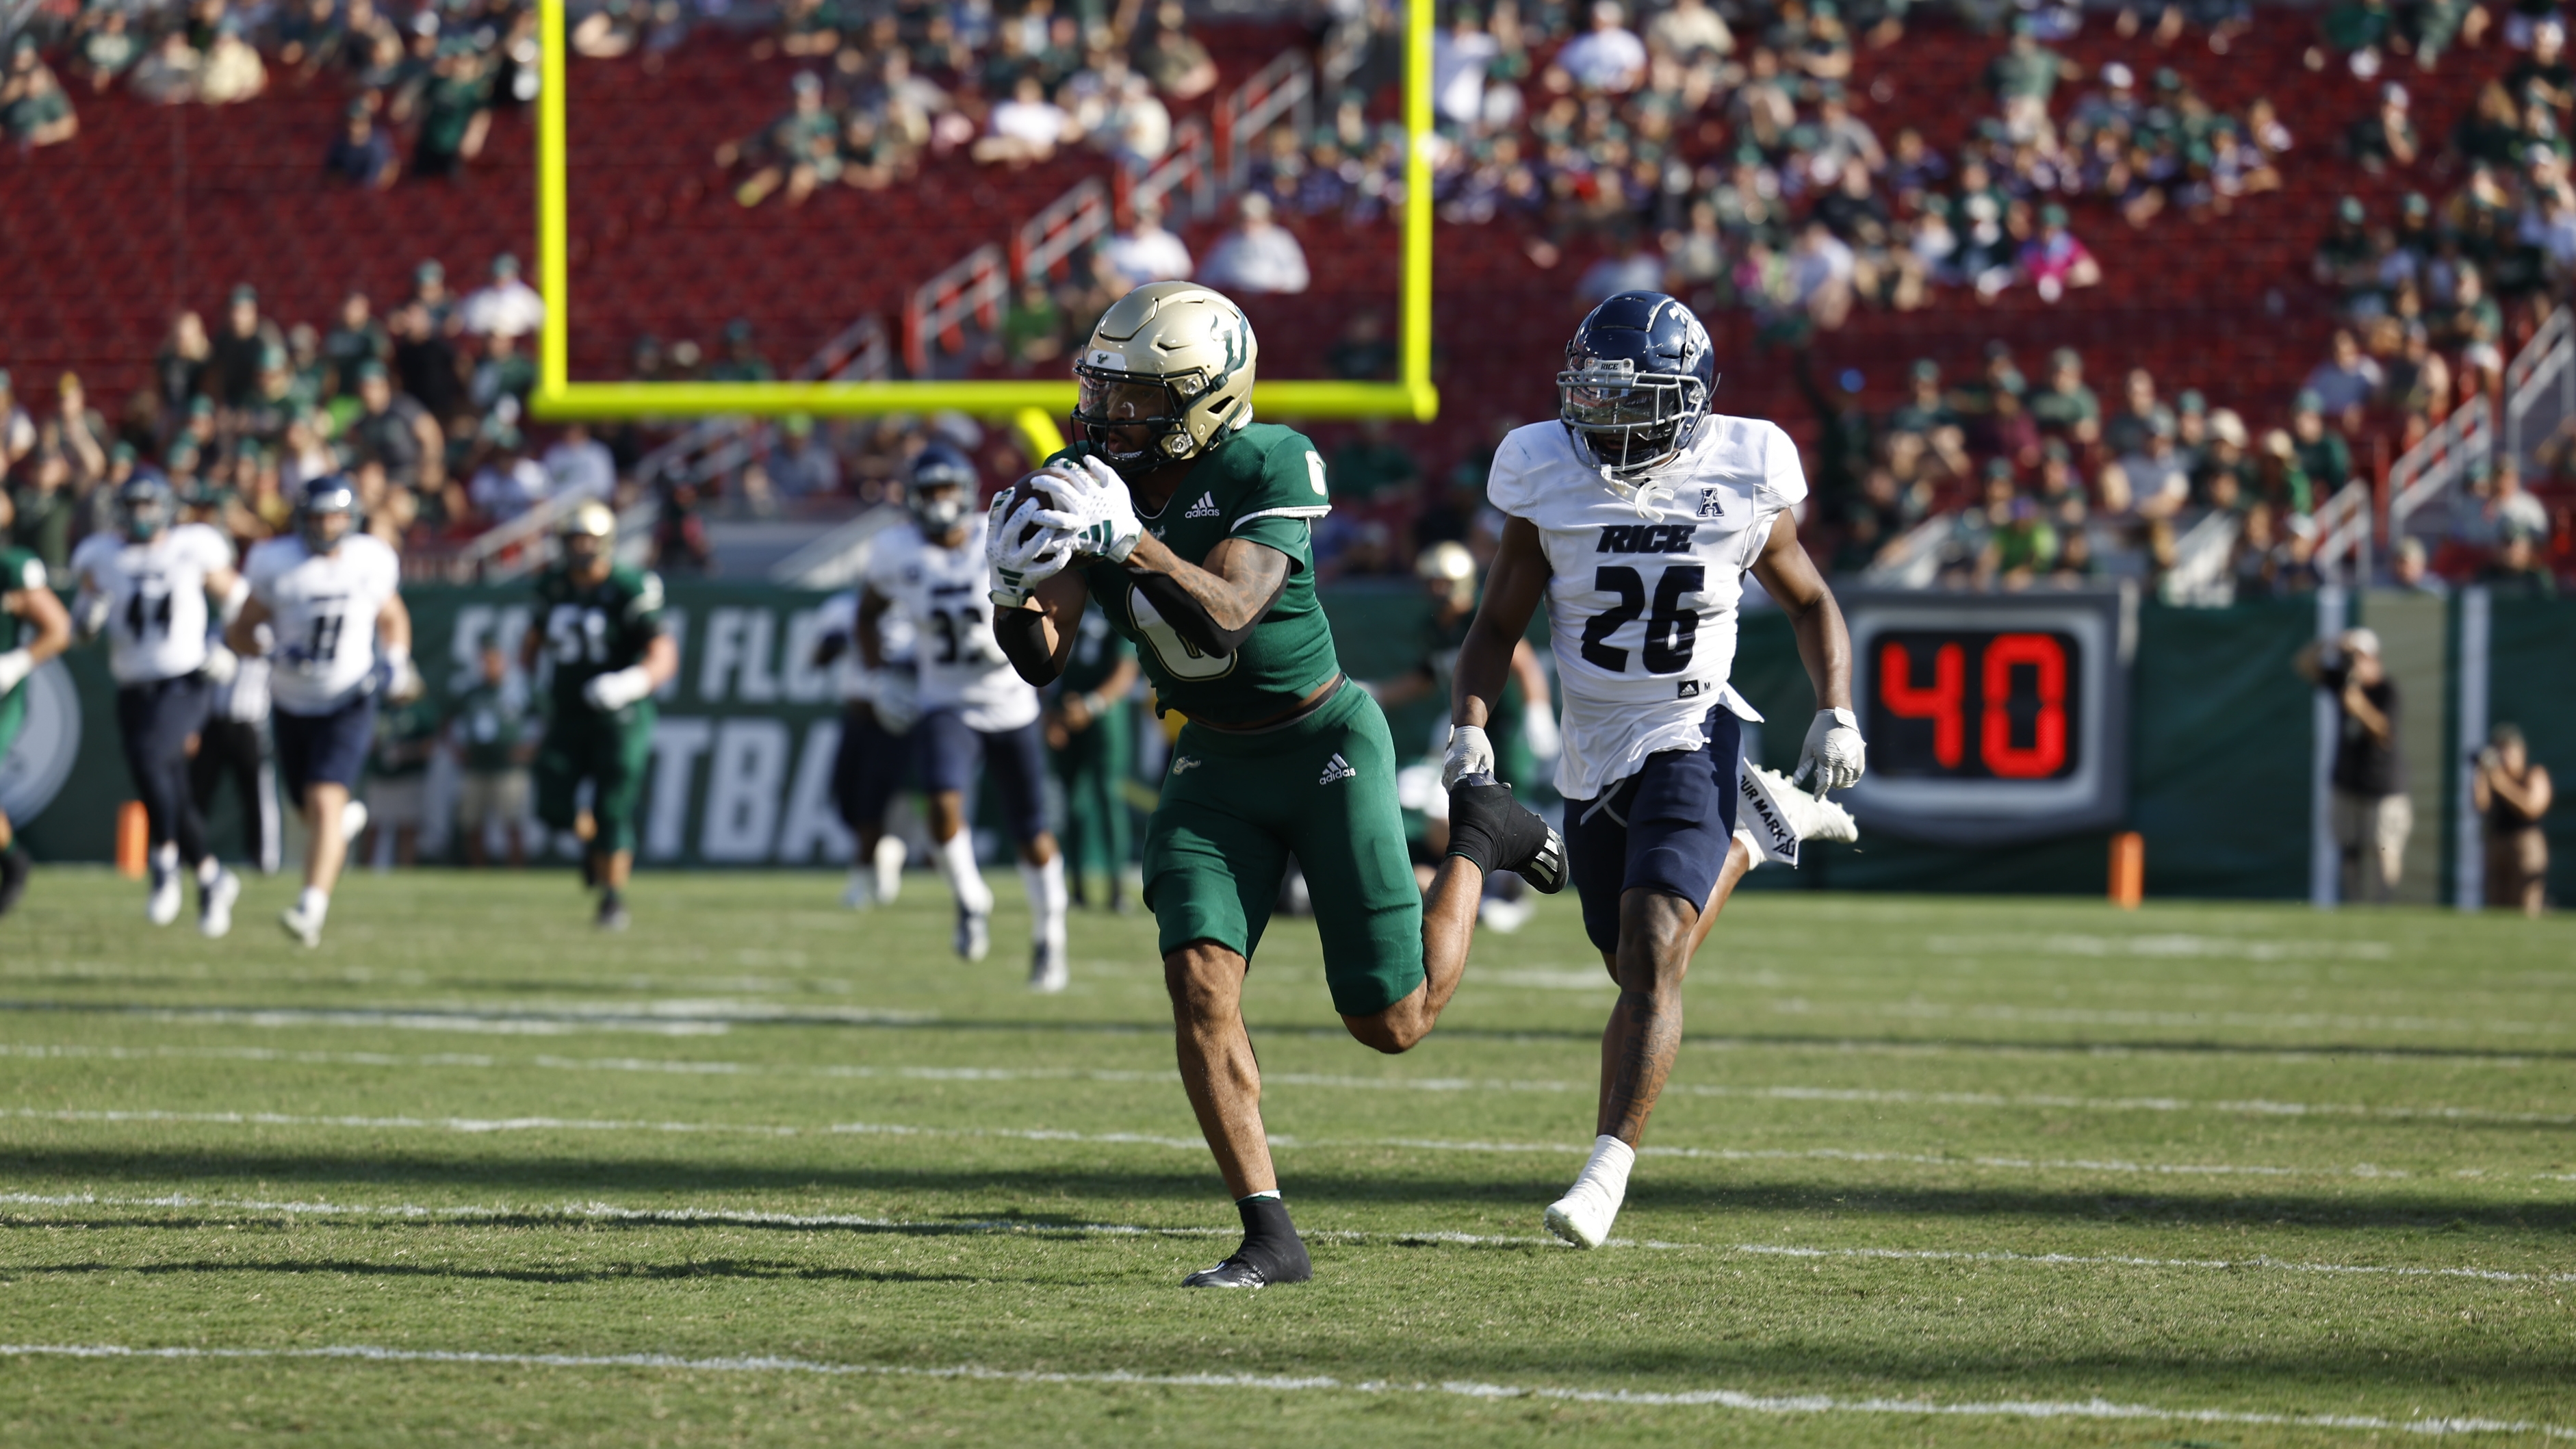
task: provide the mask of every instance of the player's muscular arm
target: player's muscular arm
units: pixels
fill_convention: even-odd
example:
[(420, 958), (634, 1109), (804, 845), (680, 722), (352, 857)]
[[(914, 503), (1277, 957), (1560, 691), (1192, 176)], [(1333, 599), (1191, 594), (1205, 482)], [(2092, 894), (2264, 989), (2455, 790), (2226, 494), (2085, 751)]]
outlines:
[(245, 659), (256, 657), (264, 652), (257, 640), (257, 629), (271, 620), (272, 615), (267, 605), (255, 596), (246, 601), (241, 611), (225, 631), (226, 644)]
[(379, 610), (377, 621), (378, 638), (388, 654), (408, 655), (411, 649), (413, 634), (411, 620), (406, 606), (398, 594), (388, 596)]
[[(1463, 641), (1454, 676), (1452, 723), (1484, 728), (1514, 668), (1531, 618), (1544, 595), (1551, 573), (1538, 528), (1526, 519), (1511, 517), (1507, 521), (1479, 610)], [(1544, 676), (1532, 698), (1544, 698)]]
[(25, 646), (31, 664), (40, 664), (63, 653), (72, 641), (72, 626), (68, 610), (49, 588), (31, 588), (0, 595), (0, 610), (28, 621), (35, 627), (35, 635)]
[(1081, 574), (1066, 571), (1042, 580), (1031, 593), (1028, 607), (997, 610), (994, 625), (995, 640), (1016, 673), (1030, 685), (1044, 687), (1060, 676), (1073, 644), (1081, 614), (1088, 601), (1088, 588)]
[(1287, 554), (1243, 538), (1222, 539), (1197, 566), (1182, 559), (1149, 532), (1141, 538), (1125, 566), (1139, 576), (1137, 587), (1184, 640), (1208, 655), (1223, 655), (1238, 650), (1284, 589), (1290, 564)]
[(1772, 531), (1753, 567), (1753, 573), (1790, 618), (1820, 709), (1851, 709), (1851, 646), (1847, 627), (1829, 588), (1797, 538), (1794, 519), (1784, 511), (1776, 518)]
[(676, 640), (666, 633), (656, 635), (647, 647), (641, 663), (654, 690), (658, 691), (675, 677), (679, 666), (679, 653)]

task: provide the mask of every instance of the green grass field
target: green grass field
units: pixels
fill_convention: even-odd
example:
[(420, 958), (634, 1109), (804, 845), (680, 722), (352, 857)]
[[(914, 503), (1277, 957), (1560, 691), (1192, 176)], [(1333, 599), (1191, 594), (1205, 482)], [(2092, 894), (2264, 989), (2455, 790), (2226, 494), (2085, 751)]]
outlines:
[(360, 877), (342, 891), (322, 950), (295, 949), (269, 924), (291, 887), (255, 884), (230, 941), (147, 927), (138, 886), (67, 869), (45, 873), (0, 942), (0, 1433), (11, 1442), (744, 1442), (1581, 1443), (2347, 1445), (2451, 1432), (2483, 1444), (2576, 1438), (2576, 931), (2558, 920), (2067, 902), (1748, 895), (1723, 920), (1689, 982), (1690, 1035), (1612, 1246), (1587, 1255), (1543, 1242), (1538, 1218), (1589, 1149), (1599, 1027), (1613, 995), (1564, 900), (1515, 937), (1487, 936), (1439, 1033), (1408, 1057), (1381, 1058), (1345, 1038), (1325, 999), (1310, 926), (1282, 920), (1255, 969), (1249, 1004), (1287, 1196), (1315, 1251), (1315, 1283), (1248, 1295), (1182, 1292), (1177, 1280), (1231, 1248), (1235, 1222), (1177, 1085), (1149, 920), (1077, 915), (1074, 989), (1057, 1000), (1022, 993), (1024, 919), (1007, 903), (990, 963), (950, 958), (944, 895), (919, 875), (895, 909), (850, 915), (826, 876), (644, 878), (628, 937), (595, 936), (569, 877)]

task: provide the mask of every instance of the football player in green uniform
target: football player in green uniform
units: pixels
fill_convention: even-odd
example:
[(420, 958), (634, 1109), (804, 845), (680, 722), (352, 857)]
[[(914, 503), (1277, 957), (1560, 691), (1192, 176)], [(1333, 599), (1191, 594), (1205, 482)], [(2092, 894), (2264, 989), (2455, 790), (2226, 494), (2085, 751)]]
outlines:
[(1194, 283), (1164, 282), (1135, 289), (1106, 312), (1076, 362), (1078, 442), (996, 500), (987, 546), (994, 568), (997, 641), (1025, 679), (1044, 685), (1063, 670), (1089, 603), (1137, 646), (1160, 707), (1186, 716), (1145, 841), (1145, 902), (1156, 915), (1185, 1089), (1246, 1229), (1241, 1248), (1187, 1285), (1249, 1288), (1310, 1278), (1309, 1258), (1282, 1203), (1259, 1108), (1259, 1072), (1239, 1009), (1243, 981), (1293, 852), (1311, 887), (1330, 995), (1353, 1037), (1384, 1052), (1404, 1052), (1428, 1034), (1460, 982), (1486, 871), (1514, 869), (1548, 890), (1564, 881), (1561, 840), (1489, 777), (1466, 781), (1452, 794), (1452, 846), (1425, 899), (1414, 882), (1395, 787), (1397, 756), (1378, 705), (1343, 675), (1314, 586), (1309, 529), (1329, 508), (1322, 459), (1303, 435), (1250, 417), (1256, 350), (1248, 320), (1228, 298)]
[(1074, 903), (1091, 905), (1090, 884), (1098, 876), (1102, 892), (1097, 898), (1120, 910), (1127, 910), (1132, 837), (1125, 788), (1135, 765), (1134, 709), (1129, 697), (1140, 674), (1133, 645), (1097, 615), (1085, 614), (1045, 718), (1046, 740), (1066, 796), (1066, 829), (1063, 840)]
[(636, 845), (636, 808), (647, 776), (656, 712), (651, 695), (676, 675), (679, 650), (662, 628), (663, 587), (656, 573), (616, 563), (614, 513), (594, 501), (572, 510), (559, 528), (563, 559), (539, 576), (538, 609), (521, 647), (521, 667), (532, 674), (541, 656), (552, 663), (552, 707), (533, 771), (538, 818), (552, 830), (583, 831), (576, 790), (585, 778), (594, 786), (585, 845), (584, 882), (600, 891), (596, 922), (604, 930), (623, 930), (629, 920), (623, 897)]
[[(0, 762), (5, 762), (25, 722), (29, 701), (23, 682), (43, 662), (63, 652), (72, 639), (69, 613), (47, 584), (45, 568), (35, 555), (23, 549), (0, 547)], [(31, 868), (27, 853), (17, 845), (5, 808), (0, 808), (0, 915), (7, 914), (24, 894)], [(13, 509), (5, 492), (0, 492), (0, 532), (9, 526)]]

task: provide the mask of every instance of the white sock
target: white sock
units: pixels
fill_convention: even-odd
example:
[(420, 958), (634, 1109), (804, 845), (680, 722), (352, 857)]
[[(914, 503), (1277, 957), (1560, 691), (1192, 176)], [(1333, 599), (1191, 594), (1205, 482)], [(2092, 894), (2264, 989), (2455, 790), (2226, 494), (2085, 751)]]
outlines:
[(1745, 844), (1748, 854), (1747, 874), (1761, 866), (1766, 858), (1763, 846), (1751, 830), (1744, 826), (1738, 826), (1732, 838)]
[(201, 887), (210, 885), (220, 876), (222, 867), (215, 856), (210, 855), (198, 862), (195, 868), (195, 876)]
[(328, 892), (313, 886), (307, 886), (302, 889), (297, 902), (297, 912), (317, 922), (326, 917), (330, 898)]
[(179, 863), (178, 847), (175, 842), (166, 842), (151, 852), (151, 864), (157, 872), (166, 873), (175, 871)]
[(1066, 939), (1066, 918), (1069, 901), (1063, 858), (1060, 853), (1041, 865), (1020, 864), (1019, 869), (1031, 910), (1033, 942), (1049, 945), (1060, 944)]
[(1567, 1196), (1588, 1191), (1604, 1195), (1613, 1206), (1622, 1203), (1627, 1182), (1635, 1157), (1635, 1150), (1614, 1136), (1605, 1134), (1597, 1137), (1594, 1151)]
[(937, 844), (935, 860), (940, 873), (947, 882), (960, 906), (970, 914), (988, 915), (993, 907), (993, 897), (976, 864), (971, 830), (960, 829), (953, 837)]

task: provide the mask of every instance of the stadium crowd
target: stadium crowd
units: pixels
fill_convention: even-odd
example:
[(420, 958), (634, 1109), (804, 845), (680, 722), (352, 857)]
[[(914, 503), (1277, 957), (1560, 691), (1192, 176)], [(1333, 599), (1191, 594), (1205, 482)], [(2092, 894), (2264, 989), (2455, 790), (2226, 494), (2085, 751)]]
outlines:
[[(2023, 290), (2051, 302), (2105, 281), (2085, 227), (2154, 227), (2284, 186), (2295, 143), (2268, 100), (2222, 112), (2194, 86), (2191, 33), (2221, 52), (2248, 18), (2224, 2), (2092, 17), (2070, 6), (1959, 5), (1958, 23), (2005, 34), (1957, 145), (1873, 127), (1863, 57), (1923, 21), (1902, 2), (1500, 1), (1443, 6), (1434, 64), (1436, 206), (1451, 225), (1502, 230), (1536, 264), (1597, 255), (1568, 276), (1577, 302), (1644, 285), (1755, 319), (1757, 344), (1806, 360), (1860, 309), (1974, 308)], [(2425, 178), (2388, 217), (2351, 196), (2320, 220), (2312, 277), (2345, 326), (2293, 401), (2174, 394), (2122, 357), (1991, 353), (1966, 379), (1917, 363), (1901, 404), (1870, 417), (1835, 380), (1809, 378), (1824, 539), (1838, 568), (1977, 587), (2171, 571), (2179, 541), (2215, 512), (2238, 520), (2229, 574), (2242, 594), (2305, 586), (2318, 504), (2501, 383), (2509, 351), (2568, 290), (2576, 243), (2566, 135), (2576, 91), (2559, 22), (2535, 11), (2348, 1), (2321, 14), (2311, 66), (2350, 71), (2367, 103), (2340, 146), (2362, 168)], [(111, 485), (136, 467), (165, 470), (194, 511), (247, 541), (279, 527), (296, 481), (320, 469), (352, 469), (377, 532), (415, 548), (449, 545), (569, 492), (611, 497), (665, 431), (532, 433), (523, 415), (540, 306), (504, 256), (483, 288), (459, 296), (430, 261), (401, 300), (349, 296), (337, 317), (271, 319), (248, 288), (173, 322), (149, 388), (110, 425), (74, 377), (17, 380), (53, 396), (4, 413), (17, 536), (50, 560), (102, 521)], [(1166, 154), (1178, 116), (1212, 96), (1218, 71), (1181, 5), (1115, 0), (855, 4), (783, 0), (752, 49), (800, 62), (782, 114), (715, 151), (740, 204), (799, 203), (824, 185), (894, 186), (934, 150), (1016, 167), (1085, 146), (1134, 171)], [(283, 77), (346, 87), (345, 129), (315, 142), (330, 173), (357, 187), (445, 175), (477, 155), (493, 112), (534, 94), (534, 20), (525, 0), (462, 0), (403, 11), (368, 0), (197, 1), (181, 7), (42, 6), (8, 45), (0, 124), (22, 149), (77, 142), (79, 93), (119, 85), (162, 104), (245, 103)], [(1318, 29), (1328, 92), (1312, 133), (1281, 126), (1254, 140), (1248, 187), (1198, 255), (1151, 205), (1136, 206), (1062, 284), (1029, 278), (1004, 313), (997, 346), (1012, 371), (1051, 370), (1109, 301), (1136, 283), (1186, 274), (1241, 293), (1300, 293), (1312, 280), (1299, 232), (1376, 221), (1402, 202), (1402, 135), (1384, 118), (1399, 55), (1396, 6), (1336, 6)], [(666, 493), (660, 537), (666, 567), (704, 566), (706, 513), (883, 501), (926, 425), (788, 423), (741, 474)], [(1343, 508), (1322, 542), (1335, 574), (1401, 573), (1433, 541), (1479, 541), (1479, 456), (1434, 479), (1395, 431), (1362, 427), (1336, 442), (1331, 472)], [(2498, 467), (2414, 567), (2541, 588), (2576, 565), (2568, 499), (2576, 450), (2559, 439), (2532, 478)], [(716, 13), (670, 2), (576, 7), (575, 52), (655, 62)], [(639, 339), (632, 376), (751, 380), (775, 375), (746, 321), (713, 346)], [(2461, 50), (2490, 79), (2452, 136), (2420, 136), (2394, 56), (2427, 70)], [(2113, 61), (2086, 75), (2054, 48), (2086, 24), (2112, 24), (2166, 47), (2149, 74)], [(1329, 353), (1335, 375), (1386, 377), (1394, 356), (1386, 317), (1361, 310)]]

